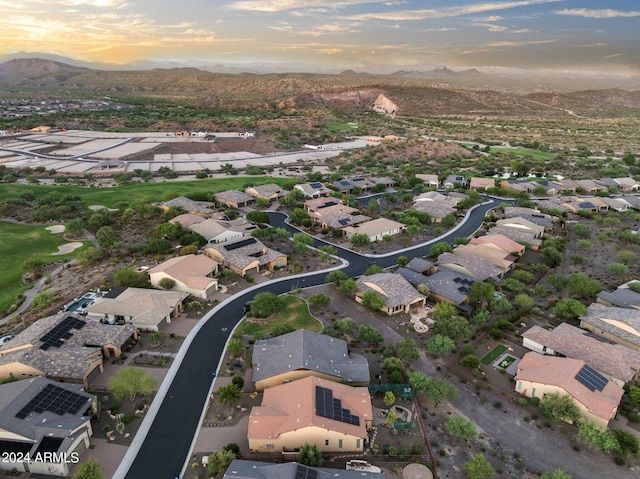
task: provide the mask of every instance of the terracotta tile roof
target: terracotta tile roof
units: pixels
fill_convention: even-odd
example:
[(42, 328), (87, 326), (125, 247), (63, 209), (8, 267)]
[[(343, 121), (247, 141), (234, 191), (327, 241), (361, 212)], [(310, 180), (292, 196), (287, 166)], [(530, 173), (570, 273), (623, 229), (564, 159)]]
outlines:
[(185, 228), (189, 228), (191, 226), (202, 222), (206, 220), (206, 218), (202, 216), (193, 214), (185, 213), (172, 218), (169, 222), (174, 224), (179, 222), (181, 226)]
[(238, 204), (250, 202), (254, 202), (255, 198), (243, 192), (235, 190), (227, 190), (229, 191), (220, 192), (215, 194), (214, 197), (215, 200), (222, 203), (234, 203)]
[(463, 255), (474, 254), (479, 256), (495, 266), (496, 266), (504, 271), (508, 270), (512, 265), (515, 259), (514, 257), (500, 250), (493, 249), (482, 245), (466, 244), (468, 245), (459, 245), (453, 250), (453, 254), (458, 255)]
[(372, 219), (373, 220), (361, 223), (356, 227), (348, 227), (343, 230), (349, 234), (365, 234), (368, 236), (375, 236), (387, 233), (397, 229), (403, 230), (406, 226), (404, 224), (385, 218)]
[(524, 245), (528, 245), (540, 247), (542, 244), (543, 240), (537, 237), (532, 233), (512, 228), (492, 227), (486, 233), (490, 235), (497, 234), (501, 234), (508, 237), (513, 240), (520, 244)]
[(518, 243), (503, 235), (484, 235), (470, 240), (470, 244), (475, 245), (495, 245), (506, 253), (511, 253), (516, 252), (520, 253), (524, 252), (524, 246)]
[(581, 360), (603, 374), (627, 382), (633, 379), (640, 369), (640, 352), (633, 350), (622, 345), (608, 342), (586, 331), (566, 323), (562, 323), (553, 330), (548, 330), (535, 325), (523, 333), (522, 337), (560, 353), (567, 357)]
[[(249, 439), (256, 439), (277, 437), (285, 433), (312, 426), (364, 438), (367, 434), (365, 421), (370, 421), (374, 418), (368, 388), (364, 387), (353, 387), (321, 379), (312, 376), (264, 390), (262, 405), (251, 409), (247, 434)], [(351, 414), (360, 418), (360, 424), (356, 425), (316, 415), (315, 406), (315, 398), (316, 386), (331, 390), (334, 398), (341, 400), (342, 407), (350, 410)]]
[(576, 376), (586, 364), (583, 360), (542, 355), (535, 352), (528, 352), (518, 364), (518, 370), (515, 381), (523, 380), (546, 385), (555, 386), (567, 393), (576, 401), (582, 404), (594, 415), (606, 421), (610, 420), (624, 393), (623, 389), (611, 381), (608, 381), (602, 391), (596, 390), (592, 391), (577, 380)]

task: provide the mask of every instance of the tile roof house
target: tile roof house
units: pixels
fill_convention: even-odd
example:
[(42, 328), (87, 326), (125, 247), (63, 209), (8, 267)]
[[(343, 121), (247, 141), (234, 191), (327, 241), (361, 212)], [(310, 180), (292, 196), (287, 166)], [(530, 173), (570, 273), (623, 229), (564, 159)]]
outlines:
[(501, 219), (496, 221), (496, 226), (505, 229), (513, 229), (530, 234), (535, 238), (542, 238), (546, 228), (537, 224), (529, 220), (522, 217), (515, 216), (509, 218)]
[(551, 331), (537, 326), (533, 326), (522, 334), (523, 346), (538, 353), (582, 360), (594, 369), (621, 387), (626, 383), (637, 380), (640, 376), (640, 352), (632, 350), (622, 345), (606, 340), (567, 323), (562, 323)]
[(538, 250), (542, 244), (543, 240), (528, 232), (512, 228), (506, 228), (494, 226), (490, 228), (486, 232), (487, 235), (503, 235), (516, 242), (524, 246), (528, 249), (534, 251)]
[(86, 309), (88, 316), (104, 322), (119, 324), (132, 324), (135, 328), (145, 331), (159, 331), (165, 324), (169, 323), (182, 312), (184, 300), (190, 295), (186, 292), (176, 291), (164, 291), (152, 289), (130, 287), (126, 288), (119, 287), (112, 289), (109, 293), (98, 299)]
[(420, 179), (427, 187), (438, 187), (440, 183), (439, 184), (439, 180), (438, 175), (432, 174), (415, 174), (416, 178)]
[(508, 271), (513, 267), (516, 257), (510, 254), (497, 249), (492, 248), (479, 244), (467, 244), (458, 246), (453, 250), (453, 254), (458, 255), (469, 255), (471, 254), (479, 256), (489, 263), (499, 268), (504, 273)]
[(168, 278), (174, 280), (176, 284), (172, 290), (185, 292), (195, 297), (206, 299), (217, 290), (218, 280), (212, 277), (217, 271), (218, 265), (215, 261), (205, 255), (201, 254), (198, 255), (190, 254), (189, 255), (179, 256), (168, 260), (152, 268), (148, 271), (150, 279), (150, 283), (156, 288), (165, 289), (160, 286), (161, 279)]
[(494, 178), (488, 178), (472, 177), (469, 184), (469, 189), (473, 190), (493, 188), (496, 186)]
[(222, 192), (214, 194), (214, 201), (217, 203), (228, 206), (234, 208), (241, 208), (246, 206), (255, 201), (254, 197), (246, 193), (240, 191), (234, 190), (230, 190)]
[(189, 214), (204, 216), (214, 213), (213, 205), (211, 202), (201, 201), (195, 201), (183, 196), (181, 196), (160, 204), (159, 206), (163, 211), (167, 211), (172, 207), (180, 208)]
[(419, 257), (414, 257), (406, 264), (406, 268), (421, 274), (427, 275), (432, 274), (436, 272), (438, 268), (433, 262), (423, 258)]
[(64, 313), (40, 319), (18, 334), (9, 342), (0, 347), (0, 381), (13, 377), (19, 380), (34, 376), (46, 376), (51, 379), (81, 384), (87, 389), (91, 381), (103, 371), (103, 359), (117, 357), (122, 354), (125, 343), (132, 337), (138, 337), (135, 328), (131, 325), (118, 326), (88, 320), (68, 313)]
[(417, 273), (406, 268), (400, 268), (395, 272), (400, 275), (413, 285), (425, 284), (429, 289), (429, 297), (437, 301), (444, 301), (459, 307), (463, 311), (467, 312), (471, 311), (471, 307), (467, 304), (469, 300), (468, 296), (472, 284), (477, 281), (475, 278), (444, 268), (440, 269), (434, 273), (429, 275), (425, 275)]
[[(12, 470), (49, 476), (68, 476), (70, 472), (69, 465), (78, 459), (78, 452), (89, 448), (92, 434), (91, 418), (97, 407), (95, 396), (86, 393), (79, 385), (55, 382), (42, 376), (0, 385), (0, 448), (4, 457), (0, 464), (0, 470)], [(31, 459), (29, 462), (14, 460), (17, 455), (23, 457), (28, 454)]]
[(458, 187), (464, 187), (468, 186), (469, 182), (467, 178), (461, 175), (449, 175), (444, 179), (443, 184), (443, 188), (448, 189)]
[(264, 270), (272, 270), (286, 266), (287, 262), (287, 256), (281, 253), (266, 247), (259, 239), (252, 237), (234, 239), (218, 244), (212, 244), (204, 250), (206, 255), (218, 262), (222, 267), (233, 271), (242, 276), (249, 274), (259, 273)]
[(543, 213), (536, 209), (520, 207), (506, 206), (504, 209), (504, 218), (521, 217), (540, 226), (544, 227), (546, 231), (552, 230), (554, 217), (553, 216)]
[(246, 460), (234, 459), (228, 468), (222, 479), (299, 479), (303, 478), (307, 479), (384, 479), (386, 475), (382, 472), (370, 472), (358, 470), (336, 469), (325, 468), (306, 466), (296, 462), (278, 463), (270, 463)]
[(270, 201), (275, 201), (289, 194), (289, 192), (283, 189), (278, 185), (274, 183), (269, 183), (263, 185), (247, 187), (244, 192), (254, 197)]
[(455, 214), (457, 211), (455, 207), (462, 199), (451, 195), (444, 195), (436, 191), (429, 191), (421, 194), (415, 197), (412, 209), (430, 214), (434, 222), (438, 223), (446, 216), (450, 214)]
[(426, 297), (420, 293), (406, 280), (401, 275), (392, 273), (378, 273), (368, 276), (361, 276), (356, 282), (358, 289), (355, 300), (362, 304), (362, 295), (367, 291), (372, 290), (379, 294), (384, 300), (384, 306), (380, 309), (390, 315), (403, 312), (408, 313), (412, 307), (418, 307), (426, 305)]
[(368, 236), (371, 242), (381, 241), (386, 236), (393, 236), (399, 234), (406, 229), (406, 225), (386, 218), (379, 218), (361, 223), (355, 226), (349, 226), (342, 229), (346, 234), (347, 238), (351, 238), (355, 234), (364, 234)]
[(457, 255), (450, 253), (443, 253), (438, 256), (437, 262), (439, 266), (473, 278), (479, 281), (484, 281), (491, 278), (501, 278), (504, 272), (500, 269), (479, 256), (474, 254), (462, 255)]
[(601, 197), (600, 200), (607, 205), (609, 209), (621, 212), (627, 211), (632, 205), (622, 198)]
[(518, 364), (517, 369), (515, 391), (524, 396), (541, 398), (546, 394), (556, 393), (571, 396), (583, 417), (601, 427), (606, 428), (610, 420), (614, 418), (619, 404), (624, 393), (622, 388), (595, 371), (582, 360), (544, 355), (529, 351)]
[(175, 224), (180, 223), (181, 227), (188, 228), (191, 226), (202, 222), (206, 220), (206, 217), (200, 215), (196, 215), (188, 213), (186, 213), (177, 216), (169, 220), (170, 223)]
[(309, 376), (314, 376), (324, 379), (352, 385), (365, 386), (370, 382), (369, 366), (368, 362), (364, 357), (351, 355), (346, 341), (326, 335), (305, 330), (298, 330), (287, 334), (268, 339), (256, 341), (253, 348), (253, 380), (256, 390), (259, 391)]
[(333, 191), (320, 182), (313, 182), (309, 183), (297, 184), (293, 187), (303, 193), (306, 197), (311, 198), (316, 198), (330, 195)]
[(201, 235), (206, 239), (208, 243), (221, 243), (233, 239), (239, 238), (250, 235), (252, 231), (256, 230), (259, 227), (243, 218), (237, 218), (234, 220), (222, 220), (208, 219), (198, 224), (191, 226), (190, 230)]
[(261, 406), (252, 408), (250, 415), (247, 435), (250, 452), (295, 452), (306, 443), (318, 446), (322, 452), (363, 452), (368, 436), (367, 430), (372, 426), (373, 414), (369, 390), (365, 387), (354, 387), (310, 376), (296, 381), (269, 388), (264, 391)]
[(470, 240), (469, 244), (483, 246), (509, 254), (515, 254), (522, 255), (525, 251), (525, 247), (503, 235), (484, 235), (479, 237), (473, 238)]
[(614, 306), (622, 308), (628, 308), (640, 310), (640, 294), (628, 288), (628, 283), (619, 286), (614, 292), (602, 291), (597, 294), (596, 302), (608, 306)]
[(580, 327), (589, 331), (597, 335), (628, 347), (640, 352), (640, 310), (607, 306), (597, 303), (592, 303), (587, 309), (587, 314), (580, 317)]

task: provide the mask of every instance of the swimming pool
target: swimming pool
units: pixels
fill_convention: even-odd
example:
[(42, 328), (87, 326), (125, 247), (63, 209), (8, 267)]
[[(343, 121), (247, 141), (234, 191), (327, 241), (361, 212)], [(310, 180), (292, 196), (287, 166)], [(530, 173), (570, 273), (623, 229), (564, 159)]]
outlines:
[(65, 311), (70, 312), (78, 312), (81, 310), (83, 311), (85, 307), (93, 303), (97, 299), (102, 296), (102, 294), (93, 292), (87, 292), (81, 297), (66, 305)]

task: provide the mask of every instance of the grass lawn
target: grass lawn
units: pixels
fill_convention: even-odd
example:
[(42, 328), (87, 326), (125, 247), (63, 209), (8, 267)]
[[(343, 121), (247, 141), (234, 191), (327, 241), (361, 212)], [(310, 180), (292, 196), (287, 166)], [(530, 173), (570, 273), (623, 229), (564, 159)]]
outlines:
[(328, 130), (333, 132), (340, 131), (351, 131), (356, 130), (360, 127), (358, 123), (348, 122), (325, 122), (324, 127)]
[(507, 347), (502, 345), (497, 345), (496, 347), (481, 359), (481, 363), (487, 365), (491, 364), (494, 361), (502, 354), (507, 350)]
[(508, 154), (512, 154), (521, 157), (530, 156), (534, 159), (543, 159), (543, 160), (556, 158), (554, 157), (558, 156), (555, 154), (544, 152), (537, 150), (522, 148), (511, 148), (490, 146), (490, 151), (493, 152)]
[(15, 301), (17, 296), (31, 287), (23, 284), (21, 279), (24, 272), (22, 265), (27, 258), (34, 257), (40, 257), (46, 264), (75, 257), (77, 253), (88, 246), (88, 242), (82, 247), (69, 254), (57, 256), (50, 255), (57, 251), (59, 246), (68, 242), (59, 234), (53, 234), (46, 230), (46, 226), (29, 226), (0, 222), (0, 312), (5, 312)]
[(160, 202), (165, 201), (164, 193), (180, 196), (195, 192), (217, 192), (238, 189), (249, 183), (259, 185), (266, 183), (276, 183), (285, 189), (290, 188), (299, 181), (294, 179), (277, 177), (255, 176), (231, 176), (223, 178), (207, 179), (187, 181), (170, 181), (154, 183), (133, 183), (111, 188), (92, 188), (63, 185), (43, 185), (0, 184), (0, 198), (7, 199), (20, 196), (25, 193), (32, 193), (37, 198), (53, 195), (72, 195), (79, 196), (84, 207), (86, 208), (91, 205), (103, 205), (113, 208), (118, 203), (123, 201), (130, 202), (147, 198), (152, 202)]
[(273, 329), (277, 325), (282, 323), (292, 326), (294, 330), (305, 329), (319, 333), (322, 329), (322, 324), (314, 317), (310, 314), (307, 303), (303, 300), (299, 298), (291, 296), (284, 296), (286, 306), (283, 311), (265, 319), (258, 319), (252, 318), (243, 320), (238, 327), (235, 334), (239, 336), (246, 334), (258, 339), (262, 338)]

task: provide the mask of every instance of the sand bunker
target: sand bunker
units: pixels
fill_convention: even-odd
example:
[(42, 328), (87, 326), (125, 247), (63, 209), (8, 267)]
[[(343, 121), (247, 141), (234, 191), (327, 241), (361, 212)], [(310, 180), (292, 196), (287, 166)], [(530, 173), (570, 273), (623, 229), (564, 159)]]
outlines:
[(63, 225), (54, 225), (46, 228), (45, 229), (49, 231), (53, 234), (57, 234), (62, 233), (65, 231), (65, 226)]
[(70, 253), (81, 247), (84, 244), (80, 242), (70, 242), (72, 243), (67, 243), (58, 247), (58, 251), (54, 253), (51, 254), (53, 255), (62, 255)]
[(88, 208), (93, 211), (97, 211), (105, 209), (109, 211), (118, 211), (118, 209), (109, 208), (103, 205), (90, 205)]

